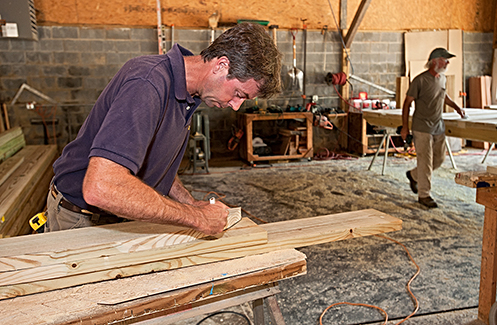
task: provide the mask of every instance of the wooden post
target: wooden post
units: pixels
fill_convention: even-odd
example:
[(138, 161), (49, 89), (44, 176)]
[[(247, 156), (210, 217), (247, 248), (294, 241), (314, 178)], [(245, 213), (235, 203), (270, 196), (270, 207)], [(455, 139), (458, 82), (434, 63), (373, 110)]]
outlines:
[[(350, 87), (348, 83), (346, 82), (345, 84), (341, 86), (341, 94), (343, 98), (344, 101), (342, 101), (341, 106), (343, 111), (348, 112), (349, 110), (349, 106), (347, 103), (350, 97)], [(350, 62), (348, 58), (349, 49), (342, 49), (342, 73), (343, 71), (346, 75), (348, 80), (349, 75), (350, 77)]]
[(339, 17), (340, 25), (340, 29), (342, 30), (347, 29), (347, 0), (340, 0), (340, 19)]
[[(492, 67), (492, 76), (493, 80), (497, 80), (497, 19), (495, 19), (494, 22), (493, 48)], [(491, 93), (491, 100), (490, 104), (494, 105), (497, 104), (497, 98), (496, 100), (497, 92), (497, 83), (493, 82), (491, 88), (492, 86)], [(495, 2), (494, 3), (494, 17), (497, 17), (497, 6)]]
[(8, 130), (10, 129), (10, 123), (8, 113), (7, 107), (5, 103), (3, 103), (2, 106), (5, 122), (5, 129)]
[(489, 325), (489, 315), (491, 307), (496, 300), (497, 262), (497, 248), (496, 244), (497, 236), (497, 187), (485, 187), (477, 189), (477, 197), (476, 202), (485, 206), (485, 211), (482, 248), (482, 255), (480, 275), (480, 289), (479, 296), (478, 319)]

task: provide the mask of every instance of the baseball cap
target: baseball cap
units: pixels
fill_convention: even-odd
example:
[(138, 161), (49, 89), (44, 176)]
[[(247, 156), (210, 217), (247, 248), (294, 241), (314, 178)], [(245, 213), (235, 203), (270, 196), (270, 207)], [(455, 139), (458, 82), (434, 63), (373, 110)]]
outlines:
[(444, 58), (448, 59), (454, 57), (455, 57), (455, 55), (449, 52), (444, 48), (436, 48), (430, 53), (429, 60), (431, 60), (437, 58)]

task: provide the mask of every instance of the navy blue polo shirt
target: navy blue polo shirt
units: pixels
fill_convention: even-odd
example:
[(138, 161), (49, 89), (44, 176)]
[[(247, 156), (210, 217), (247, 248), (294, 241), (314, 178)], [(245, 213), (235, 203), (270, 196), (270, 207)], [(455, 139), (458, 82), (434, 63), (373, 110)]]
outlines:
[(60, 158), (53, 164), (55, 175), (54, 181), (59, 191), (72, 203), (84, 209), (95, 210), (83, 200), (82, 189), (83, 180), (91, 157), (100, 157), (108, 159), (127, 168), (145, 183), (164, 195), (168, 195), (187, 145), (192, 114), (202, 101), (197, 97), (193, 98), (187, 91), (183, 56), (194, 55), (189, 51), (176, 44), (167, 54), (137, 57), (128, 61), (113, 78), (99, 97), (75, 139), (65, 147)]

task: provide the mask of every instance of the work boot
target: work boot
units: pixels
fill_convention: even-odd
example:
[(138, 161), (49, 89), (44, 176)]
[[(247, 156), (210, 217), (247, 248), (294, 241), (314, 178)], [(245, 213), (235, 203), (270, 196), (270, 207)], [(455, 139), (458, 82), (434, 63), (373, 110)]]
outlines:
[(410, 171), (408, 171), (407, 170), (406, 175), (410, 182), (410, 187), (413, 193), (417, 194), (418, 192), (418, 188), (417, 183), (413, 178)]
[(430, 196), (428, 197), (422, 198), (418, 198), (418, 202), (425, 206), (429, 208), (437, 208), (438, 206), (438, 205)]

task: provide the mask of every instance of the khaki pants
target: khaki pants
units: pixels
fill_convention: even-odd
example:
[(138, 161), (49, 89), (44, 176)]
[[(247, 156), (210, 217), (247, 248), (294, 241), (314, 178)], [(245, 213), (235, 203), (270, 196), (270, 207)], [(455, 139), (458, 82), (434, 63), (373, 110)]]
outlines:
[(48, 232), (80, 228), (94, 226), (94, 223), (90, 221), (89, 217), (83, 214), (78, 213), (68, 210), (58, 205), (63, 197), (61, 193), (58, 193), (56, 198), (53, 196), (52, 191), (49, 190), (47, 201), (47, 209), (46, 214), (47, 220), (44, 231)]
[(445, 134), (436, 135), (432, 135), (428, 133), (413, 131), (413, 136), (417, 159), (417, 167), (411, 170), (411, 175), (418, 184), (418, 194), (419, 198), (424, 198), (430, 196), (432, 172), (441, 166), (444, 162), (446, 153), (445, 140)]

